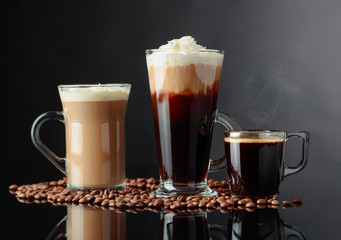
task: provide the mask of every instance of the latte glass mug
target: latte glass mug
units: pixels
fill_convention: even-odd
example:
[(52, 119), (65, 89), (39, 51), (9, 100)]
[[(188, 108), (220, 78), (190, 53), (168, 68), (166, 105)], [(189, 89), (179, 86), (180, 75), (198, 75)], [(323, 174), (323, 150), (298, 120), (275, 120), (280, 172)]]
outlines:
[[(309, 136), (309, 132), (291, 132), (267, 130), (248, 130), (244, 131), (231, 131), (225, 132), (225, 154), (227, 162), (227, 176), (232, 197), (246, 198), (247, 197), (255, 199), (264, 198), (274, 198), (278, 195), (280, 182), (286, 177), (300, 171), (306, 166), (308, 158)], [(302, 139), (302, 150), (301, 159), (297, 166), (291, 167), (286, 164), (284, 155), (285, 149), (285, 144), (288, 139), (295, 137)]]
[[(97, 85), (59, 85), (58, 88), (63, 107), (63, 111), (52, 111), (44, 113), (37, 118), (33, 124), (31, 131), (31, 137), (34, 144), (43, 155), (62, 172), (67, 176), (67, 188), (72, 191), (82, 190), (89, 191), (95, 189), (125, 189), (125, 120), (126, 108), (131, 86), (130, 84), (99, 84)], [(66, 149), (66, 158), (56, 156), (41, 140), (39, 134), (40, 128), (46, 120), (57, 120), (65, 124)]]

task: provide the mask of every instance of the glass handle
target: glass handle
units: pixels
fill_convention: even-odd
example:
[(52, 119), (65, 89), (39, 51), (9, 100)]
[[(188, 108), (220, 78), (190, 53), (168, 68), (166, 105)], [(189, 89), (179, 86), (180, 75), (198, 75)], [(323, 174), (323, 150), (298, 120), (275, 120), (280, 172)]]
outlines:
[(226, 237), (227, 232), (226, 228), (220, 225), (213, 224), (209, 224), (209, 231), (210, 239), (215, 239), (220, 240), (227, 239), (227, 235)]
[(65, 166), (65, 164), (66, 158), (61, 158), (56, 155), (43, 143), (42, 142), (40, 138), (40, 129), (43, 123), (48, 120), (56, 120), (60, 121), (64, 123), (64, 116), (63, 112), (57, 111), (50, 111), (40, 115), (34, 122), (31, 129), (31, 138), (34, 145), (48, 160), (64, 174), (66, 175)]
[(282, 222), (283, 230), (284, 239), (291, 239), (293, 237), (297, 237), (295, 238), (300, 239), (305, 240), (306, 238), (304, 233), (299, 229), (284, 222)]
[[(237, 121), (231, 116), (221, 111), (218, 110), (217, 109), (213, 115), (213, 123), (219, 123), (223, 125), (226, 129), (230, 131), (233, 130), (241, 130), (241, 129)], [(211, 159), (210, 160), (209, 172), (215, 172), (220, 170), (226, 168), (226, 159), (225, 154), (224, 156), (220, 158), (215, 160)]]
[(292, 167), (288, 166), (285, 161), (284, 163), (284, 170), (283, 179), (288, 176), (296, 173), (300, 171), (306, 166), (308, 158), (309, 146), (309, 140), (310, 134), (307, 132), (287, 132), (286, 135), (286, 142), (289, 138), (293, 137), (297, 137), (301, 139), (302, 141), (302, 148), (301, 161), (296, 166)]

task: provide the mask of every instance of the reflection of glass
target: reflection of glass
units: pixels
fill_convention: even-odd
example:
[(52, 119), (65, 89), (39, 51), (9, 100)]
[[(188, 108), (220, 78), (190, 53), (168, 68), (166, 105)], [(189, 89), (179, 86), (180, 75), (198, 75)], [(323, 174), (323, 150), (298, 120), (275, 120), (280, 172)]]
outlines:
[(306, 239), (304, 233), (297, 228), (286, 223), (280, 219), (279, 214), (277, 209), (264, 208), (266, 209), (258, 209), (253, 212), (234, 210), (230, 211), (228, 218), (227, 235), (227, 239), (231, 240), (260, 239), (268, 240), (277, 239), (288, 239), (291, 237), (296, 237), (296, 239)]
[[(81, 240), (122, 240), (126, 239), (126, 213), (118, 213), (114, 211), (109, 210), (97, 209), (89, 207), (75, 206), (68, 206), (67, 209), (67, 215), (55, 228), (49, 235), (46, 239), (56, 239)], [(66, 234), (63, 234), (63, 230), (65, 232), (66, 229)]]
[(212, 232), (219, 232), (220, 228), (219, 226), (209, 226), (207, 219), (207, 212), (202, 212), (190, 213), (185, 213), (176, 214), (172, 213), (161, 213), (161, 239), (165, 240), (182, 239), (191, 240), (191, 239), (195, 240), (208, 239), (218, 239), (216, 238), (212, 238)]

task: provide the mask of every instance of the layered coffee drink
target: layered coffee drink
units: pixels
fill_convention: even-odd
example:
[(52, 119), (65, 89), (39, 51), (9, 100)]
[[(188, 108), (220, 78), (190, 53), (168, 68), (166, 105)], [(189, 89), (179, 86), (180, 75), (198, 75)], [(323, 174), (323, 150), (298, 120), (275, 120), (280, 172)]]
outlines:
[(192, 37), (184, 37), (182, 38), (173, 40), (157, 49), (153, 50), (147, 50), (147, 64), (155, 127), (157, 148), (161, 181), (161, 188), (196, 188), (197, 184), (205, 183), (208, 171), (209, 163), (212, 128), (211, 119), (213, 113), (216, 109), (219, 85), (221, 75), (223, 59), (223, 51), (210, 50), (198, 45)]
[(59, 87), (65, 121), (66, 147), (66, 162), (67, 182), (68, 188), (81, 189), (108, 188), (119, 189), (124, 188), (125, 184), (125, 121), (126, 107), (130, 89), (130, 85), (120, 87), (88, 86), (74, 88), (72, 86)]
[(249, 137), (233, 138), (229, 137), (225, 137), (225, 150), (227, 162), (227, 174), (232, 196), (244, 198), (247, 197), (256, 199), (261, 198), (273, 198), (278, 194), (279, 186), (282, 179), (283, 149), (284, 141), (285, 139), (278, 137), (264, 138), (251, 136)]

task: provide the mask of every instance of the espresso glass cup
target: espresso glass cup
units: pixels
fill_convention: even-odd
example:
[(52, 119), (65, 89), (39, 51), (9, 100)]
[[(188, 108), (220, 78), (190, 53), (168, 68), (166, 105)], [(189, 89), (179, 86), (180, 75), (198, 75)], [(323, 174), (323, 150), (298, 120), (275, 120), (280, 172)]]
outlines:
[(224, 52), (217, 50), (199, 50), (191, 53), (175, 52), (171, 50), (156, 50), (146, 50), (146, 55), (154, 121), (160, 177), (160, 187), (155, 191), (156, 197), (170, 197), (180, 195), (194, 195), (209, 196), (215, 193), (206, 184), (208, 171), (221, 169), (225, 166), (223, 159), (212, 161), (210, 156), (211, 141), (214, 121), (221, 123), (229, 130), (240, 130), (239, 125), (232, 117), (216, 109)]
[[(225, 154), (227, 161), (227, 177), (232, 197), (246, 198), (247, 197), (255, 199), (264, 198), (274, 198), (278, 195), (280, 182), (286, 177), (302, 170), (306, 165), (308, 158), (309, 136), (309, 132), (291, 132), (267, 130), (249, 130), (245, 131), (231, 131), (225, 132)], [(302, 140), (302, 153), (301, 160), (297, 166), (291, 167), (286, 164), (284, 159), (285, 143), (288, 139), (296, 136)]]
[[(125, 189), (125, 120), (126, 108), (131, 86), (130, 84), (101, 84), (97, 85), (59, 85), (58, 88), (63, 107), (63, 111), (52, 111), (44, 113), (37, 118), (33, 124), (31, 131), (31, 135), (33, 143), (42, 154), (63, 173), (67, 176), (67, 186), (69, 190), (74, 191), (80, 190), (89, 191), (96, 189)], [(55, 155), (49, 148), (44, 145), (40, 139), (39, 132), (41, 125), (48, 120), (57, 120), (65, 123), (66, 151), (66, 157), (62, 158)]]

